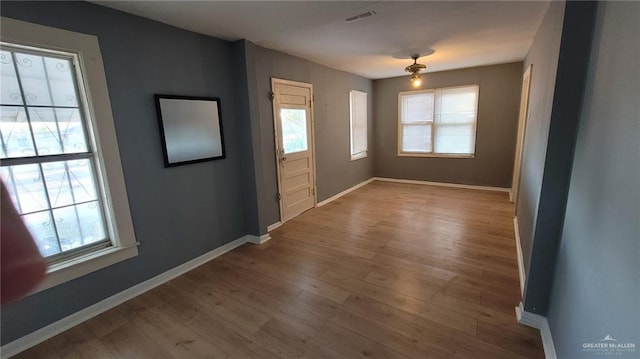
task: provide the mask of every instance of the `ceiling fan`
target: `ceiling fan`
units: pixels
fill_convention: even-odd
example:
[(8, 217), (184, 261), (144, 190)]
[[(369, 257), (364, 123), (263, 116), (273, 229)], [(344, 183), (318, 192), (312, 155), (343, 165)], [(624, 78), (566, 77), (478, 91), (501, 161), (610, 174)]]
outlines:
[[(421, 77), (421, 71), (426, 69), (426, 65), (418, 63), (417, 64), (417, 60), (421, 57), (425, 57), (431, 55), (436, 51), (434, 49), (428, 48), (429, 49), (421, 50), (414, 49), (404, 52), (402, 55), (402, 52), (398, 52), (393, 55), (394, 58), (401, 59), (406, 59), (410, 58), (415, 62), (404, 69), (407, 72), (411, 74), (410, 80), (413, 86), (413, 87), (417, 88), (421, 86), (422, 82)], [(403, 55), (407, 53), (412, 54), (408, 56)]]
[(418, 54), (415, 54), (411, 55), (411, 59), (415, 60), (414, 61), (414, 63), (406, 67), (405, 71), (412, 74), (410, 80), (413, 86), (418, 88), (421, 84), (421, 78), (420, 71), (424, 69), (426, 69), (426, 65), (417, 63), (417, 59), (421, 56)]

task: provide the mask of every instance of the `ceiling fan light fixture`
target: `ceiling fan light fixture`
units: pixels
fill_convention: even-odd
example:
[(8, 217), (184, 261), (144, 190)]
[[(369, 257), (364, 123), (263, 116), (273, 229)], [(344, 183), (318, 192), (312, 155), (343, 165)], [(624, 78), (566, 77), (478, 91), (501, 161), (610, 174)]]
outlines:
[(412, 74), (410, 80), (413, 86), (415, 87), (419, 87), (421, 84), (421, 76), (418, 72)]
[(426, 65), (417, 63), (417, 59), (421, 56), (417, 54), (415, 54), (410, 57), (414, 60), (414, 63), (410, 65), (405, 68), (405, 71), (412, 74), (411, 75), (410, 82), (412, 83), (413, 87), (418, 87), (422, 84), (421, 79), (420, 71), (424, 69), (426, 69)]

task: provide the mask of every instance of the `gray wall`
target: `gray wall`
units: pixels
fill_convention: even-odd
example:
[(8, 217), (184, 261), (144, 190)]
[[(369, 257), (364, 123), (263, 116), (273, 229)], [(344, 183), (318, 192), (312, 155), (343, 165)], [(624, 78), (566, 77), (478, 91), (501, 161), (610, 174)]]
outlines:
[(532, 248), (534, 227), (538, 209), (549, 129), (562, 30), (564, 13), (564, 2), (552, 2), (540, 26), (524, 62), (525, 69), (532, 64), (529, 100), (529, 112), (525, 130), (518, 201), (516, 207), (525, 271), (528, 275)]
[[(238, 99), (242, 97), (241, 85), (232, 70), (241, 59), (235, 59), (231, 43), (192, 33), (155, 22), (83, 2), (66, 3), (54, 2), (42, 3), (1, 1), (1, 16), (97, 35), (101, 46), (119, 146), (136, 236), (140, 243), (139, 256), (31, 296), (16, 304), (2, 308), (1, 340), (4, 344), (51, 323), (244, 235), (245, 231), (241, 169), (243, 158)], [(164, 169), (161, 147), (153, 97), (154, 93), (220, 97), (227, 159)]]
[(636, 343), (636, 352), (620, 356), (624, 358), (636, 358), (640, 356), (640, 220), (640, 101), (640, 74), (638, 58), (640, 58), (640, 3), (628, 2), (602, 2), (599, 6), (596, 27), (576, 148), (565, 219), (558, 255), (548, 316), (558, 358), (586, 358), (603, 356), (582, 352), (582, 342), (599, 342), (605, 335), (610, 335), (622, 343)]
[[(238, 114), (240, 137), (243, 141), (239, 141), (242, 160), (241, 173), (243, 199), (245, 212), (245, 227), (248, 233), (256, 235), (260, 235), (257, 187), (257, 178), (254, 154), (253, 135), (251, 125), (250, 92), (247, 71), (245, 42), (241, 40), (233, 43), (234, 58), (236, 59), (233, 72), (237, 74), (238, 78), (236, 81), (241, 84), (237, 99), (239, 105)], [(258, 152), (255, 156), (259, 156)]]
[[(548, 130), (548, 136), (540, 191), (531, 248), (529, 268), (526, 279), (524, 305), (526, 310), (539, 314), (546, 315), (550, 293), (550, 287), (564, 218), (579, 117), (586, 79), (588, 61), (592, 40), (596, 6), (596, 2), (566, 2), (563, 24), (551, 113)], [(526, 142), (525, 151), (529, 150)]]
[(433, 73), (423, 75), (423, 88), (434, 88), (472, 84), (479, 84), (479, 100), (475, 158), (468, 159), (454, 158), (431, 158), (401, 157), (397, 156), (397, 142), (398, 92), (412, 90), (408, 76), (378, 80), (374, 80), (374, 94), (375, 158), (375, 176), (384, 177), (502, 187), (511, 187), (522, 76), (522, 62)]
[[(277, 181), (272, 103), (268, 95), (271, 88), (271, 77), (313, 84), (314, 97), (314, 120), (318, 201), (324, 200), (373, 176), (373, 148), (372, 105), (372, 80), (333, 69), (293, 56), (258, 46), (245, 40), (251, 123), (251, 134), (253, 143), (254, 169), (256, 175), (257, 201), (260, 233), (266, 233), (266, 227), (280, 220), (277, 196)], [(368, 109), (369, 123), (368, 131), (369, 153), (367, 158), (350, 161), (349, 88), (369, 92), (369, 105)]]

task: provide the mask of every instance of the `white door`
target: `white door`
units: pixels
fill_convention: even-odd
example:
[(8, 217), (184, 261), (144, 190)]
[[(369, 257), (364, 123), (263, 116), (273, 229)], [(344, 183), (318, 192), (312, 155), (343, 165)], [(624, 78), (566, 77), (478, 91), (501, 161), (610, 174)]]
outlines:
[(314, 149), (313, 136), (312, 105), (312, 85), (279, 79), (272, 79), (274, 115), (276, 138), (276, 153), (278, 165), (278, 178), (281, 221), (284, 222), (300, 214), (316, 205)]
[(521, 99), (517, 137), (515, 159), (511, 195), (511, 199), (515, 204), (518, 195), (520, 178), (522, 153), (526, 123), (528, 112), (529, 92), (532, 66), (530, 65), (523, 75), (522, 89), (521, 94)]

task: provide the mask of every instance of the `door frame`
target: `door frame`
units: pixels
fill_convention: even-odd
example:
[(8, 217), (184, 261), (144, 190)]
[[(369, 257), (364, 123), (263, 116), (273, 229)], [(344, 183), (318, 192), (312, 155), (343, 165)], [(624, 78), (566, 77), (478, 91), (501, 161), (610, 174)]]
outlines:
[(306, 88), (310, 89), (310, 112), (309, 121), (311, 136), (310, 140), (311, 158), (311, 164), (313, 171), (312, 181), (313, 203), (313, 208), (317, 207), (317, 187), (316, 160), (314, 118), (314, 103), (313, 84), (271, 77), (271, 93), (274, 131), (273, 129), (275, 150), (274, 155), (275, 155), (277, 178), (278, 199), (280, 223), (284, 223), (282, 191), (280, 162), (279, 153), (279, 143), (277, 127), (278, 125), (276, 107), (276, 97), (275, 88), (276, 84), (288, 85)]
[[(530, 96), (532, 64), (530, 64), (523, 74), (522, 88), (521, 93), (521, 99), (518, 124), (514, 164), (514, 169), (510, 194), (510, 199), (512, 203), (516, 203), (519, 194), (520, 186), (520, 180), (522, 167), (521, 166), (525, 135), (529, 114), (529, 100)], [(525, 79), (529, 78), (527, 83), (525, 89)]]

